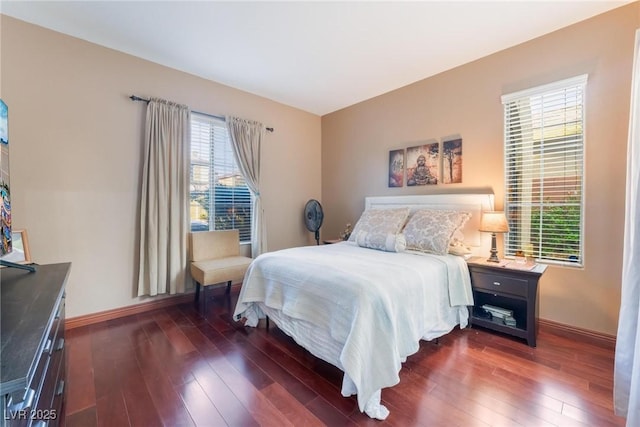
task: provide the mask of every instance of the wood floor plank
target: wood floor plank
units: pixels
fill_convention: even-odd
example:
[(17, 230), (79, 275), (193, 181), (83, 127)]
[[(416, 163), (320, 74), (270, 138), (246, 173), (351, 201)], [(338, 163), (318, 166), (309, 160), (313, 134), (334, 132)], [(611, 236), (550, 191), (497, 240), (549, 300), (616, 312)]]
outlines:
[[(541, 394), (536, 395), (531, 389), (520, 390), (518, 394), (514, 394), (513, 390), (518, 388), (511, 383), (504, 387), (506, 381), (497, 380), (493, 376), (491, 366), (485, 362), (480, 364), (461, 353), (459, 356), (447, 355), (448, 359), (457, 365), (455, 369), (437, 369), (434, 364), (423, 365), (412, 360), (407, 362), (407, 367), (420, 375), (433, 379), (438, 385), (438, 391), (444, 391), (444, 398), (448, 394), (452, 400), (457, 399), (468, 400), (464, 407), (471, 407), (479, 413), (486, 413), (486, 407), (490, 408), (492, 412), (498, 413), (514, 421), (508, 421), (502, 420), (502, 424), (514, 423), (518, 425), (529, 425), (534, 426), (555, 425), (550, 419), (538, 416), (539, 411), (544, 408), (537, 405), (536, 398), (541, 399), (546, 404), (556, 410), (559, 416), (562, 406), (562, 402)], [(486, 420), (493, 425), (496, 421)], [(559, 418), (554, 416), (553, 420)]]
[(162, 362), (164, 371), (174, 385), (179, 385), (187, 383), (194, 380), (189, 363), (199, 356), (194, 353), (188, 353), (184, 355), (180, 355), (175, 351), (175, 347), (171, 344), (168, 338), (156, 322), (153, 321), (144, 323), (144, 330), (153, 348), (152, 350), (156, 358)]
[(96, 402), (96, 395), (94, 383), (94, 374), (91, 347), (92, 339), (91, 330), (88, 328), (80, 328), (66, 332), (66, 343), (68, 379), (66, 383), (66, 389), (67, 399), (65, 412), (69, 414), (73, 414), (89, 407), (95, 406)]
[(92, 350), (94, 385), (96, 398), (119, 392), (125, 377), (124, 373), (119, 366), (126, 365), (131, 368), (130, 359), (122, 356), (126, 353), (122, 351), (123, 346), (129, 346), (129, 342), (117, 344), (118, 348), (115, 346), (105, 346), (103, 340), (105, 330), (100, 330), (93, 341)]
[[(292, 425), (287, 419), (259, 390), (271, 385), (273, 381), (250, 360), (243, 360), (227, 339), (209, 324), (198, 322), (196, 329), (210, 344), (204, 344), (198, 336), (192, 332), (188, 335), (196, 337), (199, 348), (204, 347), (208, 349), (214, 348), (224, 357), (209, 357), (205, 359), (216, 374), (232, 392), (235, 397), (240, 401), (256, 422), (262, 425), (284, 426)], [(189, 317), (187, 308), (185, 315)], [(187, 328), (184, 323), (182, 328)]]
[(163, 312), (159, 312), (154, 317), (157, 323), (163, 331), (176, 352), (181, 355), (195, 351), (195, 347), (181, 331), (168, 314)]
[[(274, 345), (267, 340), (259, 333), (253, 333), (256, 331), (249, 331), (247, 334), (248, 340), (260, 348), (273, 360), (280, 366), (285, 369), (309, 387), (313, 391), (339, 410), (343, 415), (347, 416), (355, 410), (357, 406), (357, 402), (355, 398), (345, 398), (340, 394), (341, 387), (327, 381), (323, 376), (319, 376), (316, 370), (307, 366), (314, 366), (311, 364), (304, 365), (300, 362), (300, 358), (295, 358), (285, 352), (279, 347)], [(330, 370), (342, 376), (342, 372), (337, 368), (327, 364), (329, 366), (323, 366), (323, 372)], [(304, 360), (308, 359), (305, 354)], [(292, 340), (288, 336), (287, 339)]]
[[(370, 427), (401, 427), (417, 425), (414, 419), (407, 416), (403, 412), (398, 410), (394, 407), (383, 401), (382, 403), (390, 410), (390, 415), (384, 420), (373, 419), (358, 410), (353, 412), (348, 418), (359, 426)], [(441, 427), (436, 425), (435, 425), (432, 427)], [(447, 427), (451, 426), (450, 422)]]
[(308, 410), (310, 411), (327, 426), (356, 426), (355, 422), (341, 413), (333, 406), (320, 396), (318, 396), (310, 402), (305, 405)]
[(213, 370), (206, 360), (200, 360), (193, 369), (194, 376), (209, 399), (212, 402), (227, 424), (231, 426), (245, 426), (249, 427), (258, 425), (251, 415), (249, 411), (243, 406), (241, 401), (233, 394), (233, 392)]
[(163, 424), (159, 414), (153, 402), (150, 391), (138, 366), (135, 353), (132, 348), (129, 353), (123, 355), (122, 358), (116, 361), (116, 365), (118, 369), (122, 369), (120, 379), (119, 385), (123, 395), (130, 423), (132, 427), (143, 427), (162, 426)]
[(196, 424), (199, 426), (223, 427), (229, 426), (215, 407), (197, 381), (192, 381), (177, 387), (178, 391), (184, 403)]
[(281, 426), (293, 426), (281, 412), (241, 373), (236, 370), (226, 358), (217, 358), (208, 362), (212, 367), (216, 373), (232, 391), (235, 396), (241, 401), (243, 405), (251, 414), (254, 419), (261, 425), (272, 426), (276, 427)]
[(262, 389), (261, 392), (294, 426), (324, 426), (323, 422), (307, 410), (303, 404), (298, 399), (293, 399), (288, 390), (278, 383), (274, 383)]
[[(543, 379), (554, 383), (561, 387), (567, 387), (588, 390), (588, 380), (565, 373), (560, 370), (547, 367), (536, 363), (537, 362), (512, 357), (501, 352), (493, 348), (485, 348), (483, 351), (489, 358), (494, 360), (496, 365), (530, 377)], [(473, 357), (479, 357), (471, 352), (469, 354)]]
[(224, 336), (231, 342), (235, 344), (238, 351), (242, 353), (245, 357), (253, 362), (269, 375), (269, 377), (287, 389), (289, 393), (295, 397), (300, 403), (304, 404), (315, 398), (317, 394), (314, 390), (302, 382), (287, 369), (280, 365), (273, 359), (273, 355), (267, 355), (252, 345), (246, 338), (246, 333), (233, 330), (224, 333)]
[(572, 405), (565, 403), (563, 407), (562, 414), (572, 418), (588, 425), (595, 425), (599, 427), (608, 427), (623, 426), (626, 424), (621, 422), (623, 420), (609, 420), (606, 416), (602, 417), (595, 415), (591, 412), (587, 411)]
[(148, 390), (151, 390), (150, 396), (156, 410), (160, 418), (165, 425), (180, 427), (190, 427), (195, 426), (173, 385), (170, 377), (165, 368), (166, 361), (162, 360), (158, 358), (151, 340), (144, 342), (140, 342), (135, 348), (135, 353), (137, 362)]
[(476, 328), (453, 331), (436, 342), (420, 342), (420, 351), (408, 357), (400, 372), (400, 384), (382, 390), (382, 402), (392, 412), (385, 421), (375, 421), (358, 411), (356, 397), (343, 398), (340, 392), (343, 374), (338, 368), (316, 358), (272, 324), (268, 330), (263, 320), (257, 328), (248, 328), (230, 318), (240, 289), (235, 288), (228, 298), (221, 289), (210, 292), (206, 305), (186, 303), (71, 330), (67, 336), (68, 352), (66, 426), (216, 426), (358, 425), (363, 426), (558, 426), (563, 427), (624, 426), (624, 419), (613, 415), (613, 350), (582, 340), (576, 341), (547, 332), (539, 334), (536, 348), (531, 348), (522, 340)]
[(97, 421), (96, 406), (90, 407), (66, 416), (65, 423), (65, 427), (97, 427)]
[(219, 332), (209, 325), (202, 325), (197, 327), (225, 356), (231, 365), (235, 367), (240, 372), (259, 390), (273, 383), (273, 380), (253, 362), (239, 354), (231, 343)]
[(98, 399), (96, 406), (97, 423), (98, 427), (119, 427), (130, 426), (130, 424), (123, 396), (121, 392), (115, 392), (110, 394), (105, 395)]
[(468, 414), (463, 409), (467, 403), (464, 399), (449, 400), (433, 392), (439, 386), (431, 383), (426, 380), (417, 382), (412, 380), (410, 373), (401, 372), (401, 382), (396, 386), (383, 390), (383, 400), (389, 402), (407, 416), (413, 420), (413, 424), (429, 426), (434, 425), (443, 425), (443, 422), (452, 425), (468, 425), (473, 422), (484, 426), (489, 425), (482, 420)]

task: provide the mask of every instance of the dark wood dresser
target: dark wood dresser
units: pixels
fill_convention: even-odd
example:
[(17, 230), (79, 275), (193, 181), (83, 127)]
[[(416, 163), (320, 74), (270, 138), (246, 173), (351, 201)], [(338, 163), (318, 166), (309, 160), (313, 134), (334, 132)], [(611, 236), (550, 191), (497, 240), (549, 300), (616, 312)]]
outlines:
[(1, 346), (0, 395), (3, 400), (3, 415), (0, 425), (7, 427), (22, 426), (45, 427), (63, 425), (63, 408), (65, 392), (65, 350), (64, 329), (65, 307), (65, 286), (70, 270), (71, 263), (41, 265), (33, 272), (12, 268), (0, 269), (1, 301)]

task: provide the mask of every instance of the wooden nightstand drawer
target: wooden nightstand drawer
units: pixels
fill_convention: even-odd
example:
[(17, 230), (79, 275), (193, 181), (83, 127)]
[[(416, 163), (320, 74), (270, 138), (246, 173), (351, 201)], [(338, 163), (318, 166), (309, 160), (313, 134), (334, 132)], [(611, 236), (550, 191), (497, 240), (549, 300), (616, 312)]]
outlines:
[(471, 278), (474, 288), (480, 288), (492, 292), (507, 293), (513, 295), (521, 296), (526, 298), (528, 290), (528, 281), (508, 276), (478, 272), (471, 272)]

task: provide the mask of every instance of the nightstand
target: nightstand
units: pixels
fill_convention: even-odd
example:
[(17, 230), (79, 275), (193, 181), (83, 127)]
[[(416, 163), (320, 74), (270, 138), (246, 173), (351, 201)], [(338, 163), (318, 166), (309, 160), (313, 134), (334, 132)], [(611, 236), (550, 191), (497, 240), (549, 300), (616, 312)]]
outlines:
[[(517, 337), (526, 339), (528, 345), (532, 347), (536, 346), (538, 308), (537, 301), (539, 279), (546, 270), (547, 265), (537, 264), (532, 269), (516, 268), (510, 268), (508, 263), (505, 267), (501, 264), (493, 265), (481, 257), (474, 257), (467, 261), (470, 273), (474, 299), (474, 305), (471, 311), (470, 321), (471, 325), (475, 325)], [(488, 305), (512, 311), (516, 322), (515, 326), (508, 325), (500, 318), (487, 316), (482, 305)]]

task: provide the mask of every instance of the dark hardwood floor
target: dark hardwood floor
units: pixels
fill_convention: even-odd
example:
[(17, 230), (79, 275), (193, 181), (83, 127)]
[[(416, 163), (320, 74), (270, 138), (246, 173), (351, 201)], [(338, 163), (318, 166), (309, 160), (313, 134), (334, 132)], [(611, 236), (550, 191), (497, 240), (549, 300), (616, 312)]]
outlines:
[(68, 367), (66, 426), (256, 426), (347, 425), (442, 426), (624, 426), (624, 419), (614, 416), (612, 408), (613, 350), (549, 334), (539, 333), (537, 349), (530, 348), (522, 341), (478, 329), (458, 329), (440, 339), (440, 343), (422, 342), (420, 352), (408, 358), (400, 373), (401, 383), (382, 392), (383, 402), (392, 412), (386, 421), (375, 421), (358, 412), (356, 398), (343, 398), (340, 393), (342, 375), (338, 369), (312, 356), (275, 327), (246, 328), (230, 319), (237, 297), (237, 288), (228, 299), (221, 289), (210, 289), (206, 312), (201, 305), (185, 304), (67, 331)]

